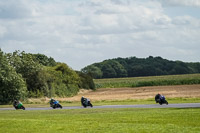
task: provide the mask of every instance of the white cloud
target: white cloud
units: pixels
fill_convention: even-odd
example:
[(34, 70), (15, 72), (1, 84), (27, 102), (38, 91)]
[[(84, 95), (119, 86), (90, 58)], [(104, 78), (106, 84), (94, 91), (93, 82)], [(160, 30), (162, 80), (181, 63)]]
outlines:
[(6, 27), (4, 27), (0, 25), (0, 40), (2, 36), (3, 37), (6, 33), (7, 31)]
[(29, 7), (27, 1), (21, 0), (5, 0), (7, 1), (1, 0), (0, 3), (0, 18), (9, 19), (14, 19), (23, 18), (30, 17), (32, 16), (32, 12), (30, 8), (27, 7)]
[(12, 52), (15, 50), (25, 50), (26, 52), (41, 53), (51, 56), (58, 61), (65, 62), (74, 69), (80, 69), (92, 63), (102, 61), (105, 59), (120, 57), (127, 57), (132, 56), (145, 57), (150, 55), (157, 56), (162, 56), (169, 59), (188, 61), (199, 61), (200, 54), (196, 50), (200, 48), (199, 44), (200, 20), (198, 17), (186, 15), (180, 15), (175, 17), (171, 17), (164, 13), (167, 7), (163, 7), (163, 5), (198, 6), (198, 1), (189, 2), (185, 0), (180, 1), (176, 0), (173, 1), (169, 0), (167, 3), (162, 0), (153, 0), (147, 1), (136, 0), (132, 1), (128, 0), (84, 0), (68, 1), (62, 0), (46, 1), (34, 0), (20, 0), (16, 2), (15, 0), (7, 0), (6, 2), (0, 1), (0, 9), (5, 9), (0, 11), (0, 47), (7, 52)]
[(164, 5), (173, 6), (189, 6), (200, 7), (200, 1), (198, 0), (160, 0), (162, 1)]

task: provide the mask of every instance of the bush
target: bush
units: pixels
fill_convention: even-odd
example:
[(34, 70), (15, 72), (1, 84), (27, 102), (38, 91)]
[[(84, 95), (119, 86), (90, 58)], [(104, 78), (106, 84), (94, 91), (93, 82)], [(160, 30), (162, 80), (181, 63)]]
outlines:
[(68, 96), (72, 96), (78, 93), (79, 89), (78, 84), (79, 86), (80, 80), (80, 79), (77, 73), (70, 68), (65, 64), (63, 63), (61, 63), (54, 67), (45, 67), (47, 84), (48, 84), (49, 92), (48, 96), (51, 97), (58, 96), (63, 97)]
[(92, 76), (89, 75), (91, 74), (87, 74), (80, 72), (77, 71), (77, 72), (79, 75), (80, 79), (79, 88), (88, 89), (90, 89), (95, 90), (95, 86)]
[(13, 100), (18, 99), (22, 99), (22, 100), (26, 98), (27, 91), (25, 83), (21, 75), (16, 73), (15, 69), (11, 66), (10, 66), (6, 57), (0, 49), (0, 52), (0, 86), (0, 104), (5, 104), (13, 102)]

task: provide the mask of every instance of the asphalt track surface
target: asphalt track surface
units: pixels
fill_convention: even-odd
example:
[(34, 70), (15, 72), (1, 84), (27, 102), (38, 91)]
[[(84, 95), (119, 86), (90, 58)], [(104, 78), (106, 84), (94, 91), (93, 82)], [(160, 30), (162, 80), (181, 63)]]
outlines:
[[(98, 106), (94, 106), (92, 107), (96, 109), (111, 108), (200, 108), (200, 103), (184, 103), (180, 104), (170, 104), (166, 105), (166, 104), (161, 105), (157, 104), (153, 104), (139, 105), (106, 105)], [(55, 110), (50, 107), (44, 107), (42, 108), (26, 108), (26, 110)], [(85, 109), (81, 106), (66, 106), (68, 107), (64, 107), (61, 109)], [(13, 108), (0, 108), (0, 110), (16, 110)], [(91, 107), (87, 107), (89, 110), (89, 108), (92, 109)]]

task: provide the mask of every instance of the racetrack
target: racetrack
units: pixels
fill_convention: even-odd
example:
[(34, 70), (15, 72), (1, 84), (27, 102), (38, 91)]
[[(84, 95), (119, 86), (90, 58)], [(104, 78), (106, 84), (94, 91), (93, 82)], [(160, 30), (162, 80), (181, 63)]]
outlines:
[[(108, 105), (98, 106), (94, 106), (92, 107), (96, 109), (101, 108), (200, 108), (200, 103), (183, 103), (181, 104), (171, 104), (167, 105), (163, 104), (165, 105), (154, 104), (138, 105)], [(43, 108), (26, 108), (26, 110), (55, 110), (49, 107), (45, 107)], [(63, 109), (83, 109), (83, 107), (81, 106), (70, 106), (66, 107), (63, 107)], [(16, 110), (13, 108), (0, 108), (0, 110)], [(91, 109), (93, 108), (89, 107), (87, 108), (91, 108)]]

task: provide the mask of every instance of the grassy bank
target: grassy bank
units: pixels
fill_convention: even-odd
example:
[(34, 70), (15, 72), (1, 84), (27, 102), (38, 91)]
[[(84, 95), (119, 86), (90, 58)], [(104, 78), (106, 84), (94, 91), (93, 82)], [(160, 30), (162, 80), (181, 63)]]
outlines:
[(88, 109), (66, 110), (56, 110), (34, 111), (21, 111), (23, 110), (15, 111), (0, 111), (0, 132), (13, 133), (23, 133), (27, 132), (34, 133), (40, 132), (41, 133), (47, 132), (50, 133), (58, 132), (67, 133), (65, 132), (72, 133), (120, 133), (124, 132), (129, 133), (137, 132), (138, 133), (149, 133), (158, 132), (162, 133), (183, 132), (191, 133), (196, 132), (200, 132), (200, 108), (176, 109), (177, 108), (163, 109), (147, 109), (133, 108), (131, 109)]
[(96, 88), (111, 88), (128, 87), (135, 87), (150, 86), (154, 86), (171, 85), (185, 85), (196, 84), (200, 84), (200, 74), (187, 74), (183, 75), (176, 75), (158, 76), (141, 77), (125, 78), (119, 78), (101, 79), (96, 79), (94, 80)]

